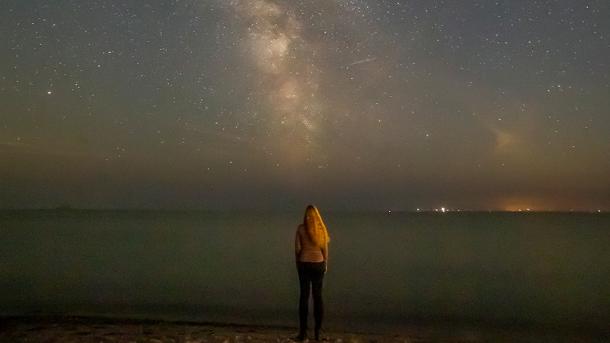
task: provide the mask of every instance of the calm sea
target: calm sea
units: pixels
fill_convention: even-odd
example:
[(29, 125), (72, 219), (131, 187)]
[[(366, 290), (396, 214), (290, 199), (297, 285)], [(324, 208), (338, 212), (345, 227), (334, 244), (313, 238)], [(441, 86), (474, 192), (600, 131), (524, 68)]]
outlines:
[[(328, 272), (325, 277), (324, 292), (327, 328), (392, 330), (412, 322), (431, 321), (568, 326), (603, 328), (610, 322), (610, 215), (573, 213), (342, 213), (323, 212), (331, 237)], [(0, 314), (80, 314), (125, 317), (234, 322), (239, 323), (297, 325), (298, 287), (294, 256), (294, 233), (303, 213), (206, 212), (202, 211), (115, 211), (52, 210), (46, 211), (0, 211)]]

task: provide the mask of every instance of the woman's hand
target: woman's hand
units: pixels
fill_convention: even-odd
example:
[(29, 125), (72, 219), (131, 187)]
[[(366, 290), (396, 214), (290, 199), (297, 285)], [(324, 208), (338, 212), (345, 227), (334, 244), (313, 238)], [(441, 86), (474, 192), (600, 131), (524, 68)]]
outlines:
[(327, 264), (325, 261), (324, 270), (324, 274), (326, 274), (327, 270)]

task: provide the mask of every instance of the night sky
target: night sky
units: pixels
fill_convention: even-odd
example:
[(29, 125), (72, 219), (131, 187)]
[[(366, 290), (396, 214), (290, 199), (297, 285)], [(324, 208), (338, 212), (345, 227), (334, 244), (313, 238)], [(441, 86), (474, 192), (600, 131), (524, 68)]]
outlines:
[(444, 207), (455, 209), (610, 210), (610, 4), (607, 0), (497, 1), (264, 0), (82, 1), (3, 0), (0, 4), (0, 208), (43, 208), (64, 205), (88, 208), (267, 209), (303, 208), (311, 202), (325, 209), (411, 210)]

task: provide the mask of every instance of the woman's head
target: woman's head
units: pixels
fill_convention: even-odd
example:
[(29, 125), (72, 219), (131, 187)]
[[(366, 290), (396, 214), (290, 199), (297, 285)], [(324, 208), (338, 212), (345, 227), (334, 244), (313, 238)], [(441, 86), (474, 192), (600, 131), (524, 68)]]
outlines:
[(330, 238), (326, 226), (323, 221), (318, 209), (312, 205), (308, 205), (305, 212), (303, 223), (309, 236), (314, 243), (319, 246), (323, 246), (330, 241)]

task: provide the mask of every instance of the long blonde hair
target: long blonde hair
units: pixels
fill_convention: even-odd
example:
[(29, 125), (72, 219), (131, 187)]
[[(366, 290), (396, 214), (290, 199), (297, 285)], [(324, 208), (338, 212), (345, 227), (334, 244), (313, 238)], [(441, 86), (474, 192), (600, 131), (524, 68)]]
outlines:
[[(316, 246), (322, 247), (329, 242), (330, 242), (330, 238), (325, 224), (320, 214), (318, 209), (312, 205), (308, 205), (305, 211), (304, 219), (303, 224), (306, 228), (307, 233), (309, 237)], [(312, 220), (308, 220), (308, 214), (310, 219)]]

